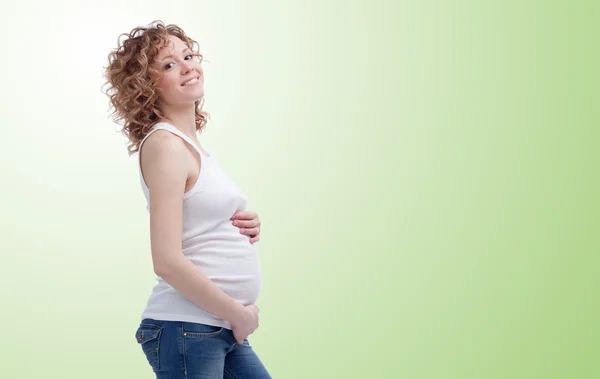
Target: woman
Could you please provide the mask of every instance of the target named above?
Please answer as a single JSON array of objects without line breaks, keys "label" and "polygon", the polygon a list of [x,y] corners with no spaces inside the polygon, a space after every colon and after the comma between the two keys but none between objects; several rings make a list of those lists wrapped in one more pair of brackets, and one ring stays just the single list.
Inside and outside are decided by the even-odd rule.
[{"label": "woman", "polygon": [[246,211],[247,198],[219,166],[217,159],[203,148],[197,138],[209,119],[202,109],[204,97],[202,59],[195,41],[176,25],[165,25],[159,21],[147,27],[135,27],[109,56],[109,64],[106,70],[109,98],[114,109],[115,121],[123,121],[123,134],[129,138],[129,154],[138,154],[141,185],[146,198],[150,221],[151,255],[157,282],[148,300],[135,336],[157,378],[270,378],[269,374],[246,339],[258,328],[258,309],[255,304],[261,288],[262,276],[255,245],[259,239],[260,221],[256,213]]}]

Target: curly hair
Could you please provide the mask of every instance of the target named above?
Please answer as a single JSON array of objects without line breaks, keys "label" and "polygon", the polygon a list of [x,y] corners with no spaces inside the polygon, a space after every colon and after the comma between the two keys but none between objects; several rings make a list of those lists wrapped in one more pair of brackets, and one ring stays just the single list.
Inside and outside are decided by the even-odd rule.
[{"label": "curly hair", "polygon": [[[151,65],[159,51],[159,46],[163,43],[169,43],[169,36],[175,36],[182,40],[193,52],[194,58],[203,58],[198,49],[198,43],[187,35],[181,28],[173,24],[166,25],[161,21],[155,21],[146,27],[135,27],[128,33],[121,34],[118,38],[118,47],[108,55],[108,65],[105,69],[105,85],[109,86],[104,93],[109,97],[111,106],[115,109],[111,114],[116,123],[124,122],[121,131],[130,141],[127,148],[129,156],[139,151],[139,144],[149,131],[160,119],[165,117],[157,104],[158,94],[155,88],[161,73]],[[203,100],[196,100],[195,120],[197,133],[202,131],[210,116],[202,110]],[[122,37],[126,37],[125,41],[121,41]]]}]

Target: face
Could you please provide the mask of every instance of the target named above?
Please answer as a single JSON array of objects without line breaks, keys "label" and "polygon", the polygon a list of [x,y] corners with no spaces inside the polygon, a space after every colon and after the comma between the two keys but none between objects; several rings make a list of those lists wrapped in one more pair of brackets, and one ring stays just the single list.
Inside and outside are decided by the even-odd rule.
[{"label": "face", "polygon": [[195,57],[191,49],[180,39],[174,36],[169,36],[169,43],[161,45],[158,55],[155,59],[154,65],[162,75],[158,82],[159,96],[160,100],[170,105],[192,104],[204,96],[204,90],[203,86],[204,82],[203,72],[201,66],[201,57]]}]

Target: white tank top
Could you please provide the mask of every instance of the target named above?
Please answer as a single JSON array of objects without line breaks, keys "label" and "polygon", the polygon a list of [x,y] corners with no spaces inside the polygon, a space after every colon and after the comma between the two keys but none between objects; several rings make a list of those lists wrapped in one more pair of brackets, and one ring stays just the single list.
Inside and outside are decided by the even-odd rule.
[{"label": "white tank top", "polygon": [[[170,124],[162,122],[155,125],[141,142],[140,148],[147,137],[159,129],[166,130],[180,137],[197,151],[201,160],[199,177],[194,186],[184,194],[183,205],[182,246],[184,255],[216,285],[240,304],[247,305],[257,301],[262,285],[262,276],[260,264],[255,246],[249,242],[249,237],[240,233],[239,228],[232,225],[231,216],[238,210],[246,210],[247,198],[242,192],[220,167],[215,157],[207,153],[183,133]],[[200,308],[185,298],[161,278],[157,276],[157,283],[153,288],[141,317],[162,320],[193,322],[225,327],[231,329],[231,325],[224,320]],[[149,190],[143,178],[140,164],[140,179],[149,212]],[[138,163],[142,162],[138,153]]]}]

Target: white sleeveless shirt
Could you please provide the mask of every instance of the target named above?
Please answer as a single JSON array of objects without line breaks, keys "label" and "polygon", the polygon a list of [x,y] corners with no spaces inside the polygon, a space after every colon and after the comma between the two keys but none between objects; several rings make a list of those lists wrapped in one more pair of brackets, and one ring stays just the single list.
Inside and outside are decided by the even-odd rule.
[{"label": "white sleeveless shirt", "polygon": [[[215,157],[207,153],[183,133],[170,124],[161,122],[154,126],[141,142],[140,149],[147,137],[158,129],[166,130],[178,136],[193,147],[200,156],[201,164],[198,180],[191,189],[184,194],[183,204],[182,245],[184,255],[218,287],[240,304],[247,305],[257,301],[262,285],[262,274],[259,260],[255,246],[249,242],[249,236],[241,234],[239,228],[233,225],[230,219],[236,211],[246,209],[248,199],[220,167]],[[188,300],[161,278],[157,276],[157,282],[152,291],[141,317],[162,320],[192,322],[224,327],[231,330],[231,325],[226,321],[200,308]],[[140,159],[138,153],[138,166],[140,170],[140,180],[147,203],[146,211],[150,211],[149,200],[151,194],[143,178]]]}]

